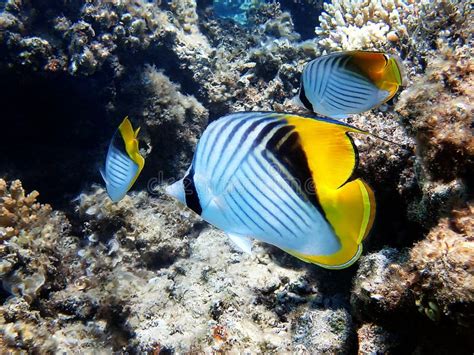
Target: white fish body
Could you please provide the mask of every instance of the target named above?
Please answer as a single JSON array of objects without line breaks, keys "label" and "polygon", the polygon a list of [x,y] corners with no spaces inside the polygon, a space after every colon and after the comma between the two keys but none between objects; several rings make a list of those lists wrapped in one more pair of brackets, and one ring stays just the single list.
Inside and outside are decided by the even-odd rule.
[{"label": "white fish body", "polygon": [[401,76],[397,61],[382,53],[376,52],[365,52],[358,51],[335,53],[317,58],[307,64],[302,75],[299,98],[305,107],[318,114],[337,119],[345,118],[352,114],[362,113],[380,105],[390,99],[396,92],[401,84]]},{"label": "white fish body", "polygon": [[[205,220],[226,232],[237,245],[246,252],[250,252],[252,238],[274,245],[286,251],[301,255],[331,255],[341,250],[341,241],[328,221],[317,201],[304,190],[304,185],[294,177],[297,173],[309,173],[308,167],[299,167],[300,161],[293,162],[284,160],[290,155],[295,154],[295,160],[299,160],[300,149],[296,141],[297,136],[293,129],[283,118],[284,114],[254,112],[229,115],[213,122],[204,132],[198,144],[191,167],[183,179],[168,187],[167,192],[181,201],[200,215]],[[361,249],[356,247],[354,253],[360,254]]]},{"label": "white fish body", "polygon": [[113,202],[118,202],[125,196],[139,175],[144,165],[144,160],[138,152],[138,143],[136,139],[138,131],[134,132],[129,120],[126,117],[115,133],[110,143],[105,164],[105,169],[100,171],[103,179],[106,185],[106,189],[109,196]]}]

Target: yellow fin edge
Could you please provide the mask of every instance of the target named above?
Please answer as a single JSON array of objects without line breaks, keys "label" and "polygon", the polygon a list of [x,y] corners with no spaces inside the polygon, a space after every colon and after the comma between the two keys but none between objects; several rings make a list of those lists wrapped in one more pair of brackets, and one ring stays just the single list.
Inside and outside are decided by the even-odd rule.
[{"label": "yellow fin edge", "polygon": [[364,208],[362,222],[360,228],[359,236],[356,243],[360,244],[363,241],[371,229],[375,215],[375,211],[374,209],[375,203],[373,194],[372,190],[368,189],[363,181],[358,178],[356,181],[360,189],[363,201]]},{"label": "yellow fin edge", "polygon": [[[338,264],[332,264],[328,261],[334,256],[329,255],[327,256],[319,256],[305,255],[292,250],[284,250],[284,251],[305,262],[311,263],[326,269],[334,270],[338,270],[347,268],[354,264],[360,257],[363,251],[363,244],[358,244],[357,249],[353,255],[348,261]],[[325,262],[321,261],[325,259]]]},{"label": "yellow fin edge", "polygon": [[138,141],[136,138],[140,130],[140,128],[134,131],[131,123],[127,115],[119,126],[119,130],[124,141],[126,150],[128,155],[138,166],[138,170],[127,189],[130,189],[133,185],[137,179],[143,169],[145,160],[140,154]]}]

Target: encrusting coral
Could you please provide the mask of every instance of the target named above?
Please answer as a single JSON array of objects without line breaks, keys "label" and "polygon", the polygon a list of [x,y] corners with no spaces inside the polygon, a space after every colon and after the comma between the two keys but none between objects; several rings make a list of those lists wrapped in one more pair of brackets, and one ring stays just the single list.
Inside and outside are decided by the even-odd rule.
[{"label": "encrusting coral", "polygon": [[68,223],[66,219],[62,214],[53,212],[50,206],[35,202],[39,194],[36,190],[26,195],[20,180],[15,180],[8,186],[4,180],[0,179],[0,254],[1,258],[0,265],[0,275],[4,289],[12,295],[20,296],[32,303],[42,288],[53,288],[60,281],[54,279],[59,271],[57,267],[58,256],[56,249],[56,242],[67,231]]},{"label": "encrusting coral", "polygon": [[121,94],[123,97],[127,97],[126,105],[120,105],[141,129],[140,136],[142,152],[146,159],[147,170],[140,180],[145,181],[154,177],[161,171],[166,171],[169,176],[177,176],[185,171],[192,157],[193,151],[199,136],[208,122],[209,111],[192,95],[183,94],[180,85],[171,81],[165,73],[154,66],[146,64],[139,72],[127,79]]},{"label": "encrusting coral", "polygon": [[433,322],[446,322],[446,319],[452,319],[461,328],[471,328],[474,323],[474,223],[473,219],[474,209],[471,202],[467,207],[454,211],[452,218],[443,218],[428,234],[426,238],[419,242],[406,254],[400,254],[396,249],[386,249],[363,257],[354,285],[352,296],[353,309],[363,318],[369,315],[374,320],[380,321],[387,314],[417,309]]},{"label": "encrusting coral", "polygon": [[458,325],[471,328],[474,324],[474,207],[472,203],[463,209],[455,210],[452,218],[444,218],[433,228],[425,239],[416,244],[410,252],[408,272],[417,274],[412,287],[417,304],[424,313],[432,320],[438,320],[444,315],[455,320]]},{"label": "encrusting coral", "polygon": [[403,123],[416,138],[417,142],[417,147],[419,178],[423,183],[423,197],[420,202],[412,207],[413,218],[424,219],[423,223],[431,223],[436,217],[445,213],[465,198],[472,186],[474,166],[474,139],[472,127],[472,118],[474,114],[474,107],[472,103],[474,99],[474,65],[472,61],[472,48],[465,46],[454,50],[445,46],[435,56],[428,58],[427,70],[424,75],[414,80],[413,85],[402,93],[397,104],[396,109],[402,117]]},{"label": "encrusting coral", "polygon": [[[6,299],[0,307],[1,338],[8,350],[16,348],[43,351],[83,352],[97,349],[107,352],[115,350],[152,352],[157,349],[173,351],[226,351],[230,350],[273,351],[309,351],[316,348],[322,351],[339,352],[349,348],[353,334],[351,330],[351,319],[346,301],[325,298],[304,268],[289,268],[274,262],[262,245],[255,245],[255,254],[251,256],[238,252],[230,244],[225,234],[212,228],[204,228],[198,219],[176,202],[158,194],[155,199],[143,193],[127,196],[116,205],[111,202],[102,188],[94,188],[93,192],[78,197],[76,215],[72,229],[83,236],[64,235],[55,244],[61,257],[56,264],[62,272],[63,284],[37,300],[34,306],[27,303],[21,294]],[[336,309],[325,309],[324,304],[332,303]]]},{"label": "encrusting coral", "polygon": [[371,323],[366,323],[359,328],[357,332],[359,346],[358,350],[358,354],[385,354],[395,352],[399,340],[396,335],[375,324]]}]

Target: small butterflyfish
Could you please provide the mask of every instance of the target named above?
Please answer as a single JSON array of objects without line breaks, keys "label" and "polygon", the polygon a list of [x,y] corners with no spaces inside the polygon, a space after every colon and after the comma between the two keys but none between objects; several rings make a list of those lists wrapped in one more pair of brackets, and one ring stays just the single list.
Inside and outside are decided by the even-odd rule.
[{"label": "small butterflyfish", "polygon": [[379,52],[357,51],[335,53],[319,57],[308,63],[303,70],[299,94],[297,100],[310,110],[318,114],[337,119],[347,118],[351,114],[361,113],[372,109],[383,104],[392,98],[403,84],[404,78],[403,69],[400,61],[396,57]]},{"label": "small butterflyfish", "polygon": [[137,137],[140,129],[134,130],[129,119],[126,117],[119,126],[113,136],[109,146],[105,164],[105,169],[100,171],[106,185],[106,189],[109,196],[113,202],[117,202],[122,199],[134,184],[144,166],[144,158],[140,155]]},{"label": "small butterflyfish", "polygon": [[182,179],[167,187],[166,192],[183,203],[211,224],[224,231],[242,251],[251,252],[253,238],[271,244],[304,261],[331,269],[346,268],[356,261],[362,252],[362,242],[371,230],[375,215],[375,202],[373,190],[361,179],[353,175],[359,157],[349,133],[367,133],[351,126],[331,119],[308,117],[292,114],[269,112],[242,112],[225,116],[211,123],[203,133],[198,143],[191,165]]}]

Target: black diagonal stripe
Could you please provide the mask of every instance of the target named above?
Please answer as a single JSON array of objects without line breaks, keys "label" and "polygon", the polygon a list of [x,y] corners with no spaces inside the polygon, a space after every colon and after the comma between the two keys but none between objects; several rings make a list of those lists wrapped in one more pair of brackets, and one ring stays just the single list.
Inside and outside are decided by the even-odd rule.
[{"label": "black diagonal stripe", "polygon": [[282,207],[277,204],[268,196],[262,191],[262,189],[255,184],[254,180],[249,177],[247,173],[243,170],[244,175],[248,181],[248,184],[253,186],[257,191],[259,195],[275,208],[279,210],[292,224],[293,230],[282,221],[269,209],[268,209],[264,203],[260,204],[265,210],[287,230],[290,234],[294,236],[295,228],[301,230],[290,215],[288,215]]},{"label": "black diagonal stripe", "polygon": [[119,129],[117,129],[116,132],[115,132],[111,142],[111,145],[120,152],[128,156],[128,154],[126,150],[125,142]]},{"label": "black diagonal stripe", "polygon": [[[226,196],[228,196],[231,201],[232,199],[233,205],[234,203],[235,208],[242,212],[247,218],[249,220],[259,229],[263,232],[265,232],[263,228],[242,208],[243,207],[239,205],[235,199],[232,194],[230,194]],[[242,221],[243,221],[241,217],[236,213],[234,214]],[[244,223],[248,228],[248,224],[244,222]],[[243,198],[238,194],[241,199]],[[227,200],[226,200],[227,202],[229,201]]]},{"label": "black diagonal stripe", "polygon": [[[248,138],[251,133],[262,123],[270,120],[272,118],[268,116],[264,116],[264,117],[256,120],[245,130],[240,139],[238,144],[234,148],[233,152],[227,155],[231,157],[225,163],[225,165],[218,177],[215,178],[218,182],[223,176],[228,169],[230,165],[234,160],[237,150],[242,149],[243,144]],[[238,129],[242,127],[242,126],[245,121],[242,121],[234,128],[224,143],[224,149],[227,149],[227,147],[231,142],[232,139],[237,132]],[[256,142],[260,135],[259,134],[255,140]]]},{"label": "black diagonal stripe", "polygon": [[[317,187],[313,179],[308,163],[306,153],[302,147],[298,133],[296,131],[287,136],[284,142],[281,142],[269,141],[267,145],[267,150],[270,151],[289,172],[295,179],[292,183],[297,185],[299,189],[296,189],[292,186],[295,192],[303,198],[309,200],[325,219],[325,214],[317,195]],[[307,191],[307,186],[312,186],[315,191]]]},{"label": "black diagonal stripe", "polygon": [[[280,236],[282,236],[281,232],[265,219],[261,214],[254,206],[253,203],[249,202],[240,192],[237,188],[234,191],[244,204],[251,210],[253,215],[257,216],[260,220],[262,222],[275,232]],[[255,205],[263,207],[262,205],[248,189],[243,185],[245,184],[240,183],[240,187],[246,192],[247,196],[251,198]],[[241,207],[241,210],[245,212]],[[232,195],[230,195],[231,197],[232,199]]]},{"label": "black diagonal stripe", "polygon": [[265,139],[272,129],[283,125],[282,121],[278,120],[277,120],[270,122],[263,127],[253,142],[253,147],[257,147]]},{"label": "black diagonal stripe", "polygon": [[[310,226],[307,221],[308,220],[311,220],[311,216],[305,211],[300,211],[305,214],[306,220],[297,210],[293,208],[285,201],[285,205],[295,213],[302,221],[307,227],[311,227]],[[295,197],[288,193],[286,187],[280,184],[278,180],[274,180],[274,182],[278,187],[286,196],[290,200],[298,207],[299,201],[295,199]],[[286,179],[283,173],[277,167],[272,164],[279,174],[287,184],[291,186],[291,182]],[[250,163],[249,166],[255,175],[262,183],[266,183],[256,170],[255,170]],[[261,171],[264,171],[265,169],[261,162],[256,159],[252,160],[257,164]]]},{"label": "black diagonal stripe", "polygon": [[190,171],[183,180],[183,184],[184,188],[186,205],[195,212],[201,216],[202,211],[202,207],[200,203],[199,197],[195,186],[194,179],[194,171],[192,167]]}]

